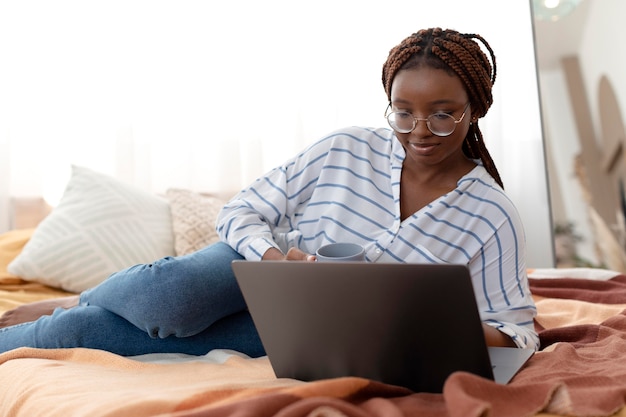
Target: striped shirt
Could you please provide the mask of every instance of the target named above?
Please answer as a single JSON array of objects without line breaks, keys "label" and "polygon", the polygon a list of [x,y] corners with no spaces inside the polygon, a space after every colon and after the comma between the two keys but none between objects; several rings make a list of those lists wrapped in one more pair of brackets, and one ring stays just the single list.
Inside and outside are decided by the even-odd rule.
[{"label": "striped shirt", "polygon": [[249,260],[259,260],[270,247],[277,247],[284,253],[293,246],[312,254],[322,245],[333,242],[354,242],[365,246],[367,260],[371,262],[442,263],[467,265],[470,271],[482,321],[513,337],[519,347],[538,348],[538,338],[533,325],[536,309],[529,291],[525,260],[525,236],[517,210],[501,188],[480,164],[458,181],[457,188],[433,201],[403,221],[400,214],[400,178],[405,151],[390,129],[372,129],[353,127],[334,132],[311,145],[299,154],[255,181],[252,185],[242,191],[225,206],[218,217],[217,229],[221,238]]}]

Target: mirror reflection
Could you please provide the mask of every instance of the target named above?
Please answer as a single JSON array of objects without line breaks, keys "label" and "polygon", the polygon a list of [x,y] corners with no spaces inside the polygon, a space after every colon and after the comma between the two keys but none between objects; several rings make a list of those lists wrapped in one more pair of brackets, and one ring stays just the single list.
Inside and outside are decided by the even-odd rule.
[{"label": "mirror reflection", "polygon": [[[626,268],[625,190],[626,170],[624,149],[626,110],[626,53],[614,35],[626,13],[626,3],[619,0],[563,0],[557,1],[535,0],[533,4],[535,16],[535,31],[542,109],[555,237],[557,262],[559,266],[600,266],[623,272]],[[546,7],[546,3],[559,9]]]}]

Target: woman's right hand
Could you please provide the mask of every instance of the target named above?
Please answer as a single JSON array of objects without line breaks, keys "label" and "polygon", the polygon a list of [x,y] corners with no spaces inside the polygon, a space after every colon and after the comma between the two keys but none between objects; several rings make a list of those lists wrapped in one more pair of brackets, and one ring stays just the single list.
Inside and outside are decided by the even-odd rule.
[{"label": "woman's right hand", "polygon": [[277,260],[300,261],[315,261],[316,259],[315,255],[308,254],[295,247],[291,247],[288,251],[286,255],[279,250],[275,248],[271,248],[267,250],[263,256],[262,260]]}]

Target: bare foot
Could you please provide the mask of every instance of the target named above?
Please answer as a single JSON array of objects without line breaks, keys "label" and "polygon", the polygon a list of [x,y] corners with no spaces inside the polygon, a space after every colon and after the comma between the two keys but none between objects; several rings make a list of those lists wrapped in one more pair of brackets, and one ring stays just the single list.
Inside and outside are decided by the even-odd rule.
[{"label": "bare foot", "polygon": [[0,318],[0,328],[6,327],[27,322],[33,321],[44,315],[50,315],[57,307],[70,308],[78,305],[79,299],[79,295],[39,301],[23,305],[4,313]]}]

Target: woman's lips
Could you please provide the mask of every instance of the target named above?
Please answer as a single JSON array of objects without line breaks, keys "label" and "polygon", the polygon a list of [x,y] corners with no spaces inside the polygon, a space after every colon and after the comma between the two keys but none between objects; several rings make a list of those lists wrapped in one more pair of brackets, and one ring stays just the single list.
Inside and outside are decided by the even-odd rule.
[{"label": "woman's lips", "polygon": [[438,145],[434,143],[409,143],[409,146],[416,152],[420,154],[431,154],[436,147]]}]

